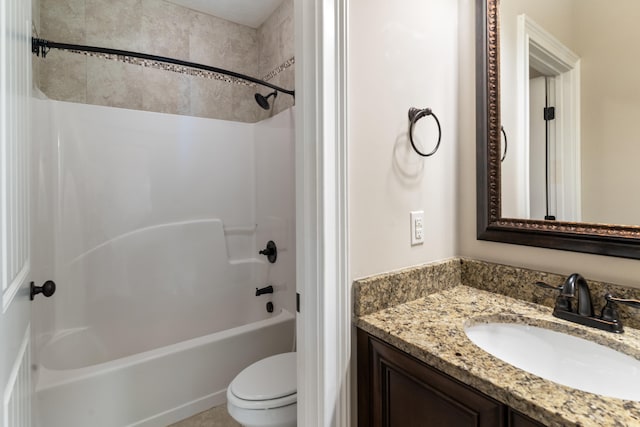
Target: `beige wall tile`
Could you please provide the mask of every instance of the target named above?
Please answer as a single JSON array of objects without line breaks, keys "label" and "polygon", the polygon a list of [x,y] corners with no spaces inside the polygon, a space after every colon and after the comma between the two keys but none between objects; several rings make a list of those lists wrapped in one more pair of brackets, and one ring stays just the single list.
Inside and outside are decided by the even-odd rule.
[{"label": "beige wall tile", "polygon": [[[293,55],[293,0],[286,0],[258,30],[194,11],[162,0],[40,0],[42,35],[53,40],[136,51],[186,60],[262,78]],[[282,111],[292,105],[294,99],[281,93],[270,111],[260,109],[253,97],[256,92],[267,94],[270,90],[229,83],[75,54],[53,51],[47,59],[36,61],[36,69],[41,66],[38,74],[43,92],[54,99],[152,111],[249,122],[254,122]],[[286,88],[293,88],[293,68],[289,68],[271,81]],[[265,65],[261,68],[261,57]]]},{"label": "beige wall tile", "polygon": [[209,15],[198,13],[193,21],[193,25],[190,31],[190,55],[191,61],[222,68],[253,76],[257,74],[257,63],[258,55],[255,29],[234,23]]},{"label": "beige wall tile", "polygon": [[66,51],[52,50],[48,54],[46,59],[40,59],[39,74],[40,72],[40,86],[42,91],[51,99],[82,103],[87,102],[86,93],[86,68],[87,56],[75,54]]},{"label": "beige wall tile", "polygon": [[260,54],[259,61],[259,71],[262,75],[266,74],[294,55],[295,49],[294,41],[293,0],[285,0],[258,30],[259,50]]},{"label": "beige wall tile", "polygon": [[91,104],[142,110],[143,77],[142,74],[143,68],[139,66],[119,62],[100,59],[101,58],[87,57],[87,103]]},{"label": "beige wall tile", "polygon": [[150,68],[143,68],[142,75],[143,80],[142,109],[148,111],[176,114],[189,115],[191,107],[190,104],[190,93],[191,81],[194,77],[182,74]]},{"label": "beige wall tile", "polygon": [[82,44],[86,43],[85,22],[85,0],[41,0],[40,9],[40,24],[41,28],[40,33],[41,37],[49,39],[53,41],[69,43]]},{"label": "beige wall tile", "polygon": [[[294,66],[291,66],[274,77],[270,82],[276,85],[284,88],[293,90],[295,87],[295,70]],[[272,106],[272,116],[294,106],[294,97],[283,93],[280,93],[276,101]]]},{"label": "beige wall tile", "polygon": [[256,92],[260,91],[260,87],[251,87],[239,85],[236,85],[233,94],[232,104],[230,106],[233,113],[233,120],[253,123],[259,121],[261,112],[264,111],[257,103],[254,96]]},{"label": "beige wall tile", "polygon": [[215,118],[225,120],[233,120],[233,113],[229,107],[233,99],[233,92],[234,86],[223,81],[200,78],[194,78],[191,83],[191,115],[199,117],[204,117]]},{"label": "beige wall tile", "polygon": [[140,52],[142,48],[142,0],[86,0],[86,44],[91,45]]},{"label": "beige wall tile", "polygon": [[190,60],[190,48],[189,50],[191,23],[195,18],[196,12],[165,1],[155,0],[143,0],[142,8],[141,48],[144,53],[186,60]]}]

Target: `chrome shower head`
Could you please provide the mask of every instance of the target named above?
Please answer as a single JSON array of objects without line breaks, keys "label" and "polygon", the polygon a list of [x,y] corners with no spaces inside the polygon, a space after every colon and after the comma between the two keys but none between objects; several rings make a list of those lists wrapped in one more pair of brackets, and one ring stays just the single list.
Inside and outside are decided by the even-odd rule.
[{"label": "chrome shower head", "polygon": [[272,96],[274,97],[274,100],[277,96],[277,91],[273,91],[273,92],[267,95],[268,96],[263,96],[262,94],[258,93],[255,94],[255,99],[261,108],[268,110],[270,109],[270,104],[269,106],[268,98]]}]

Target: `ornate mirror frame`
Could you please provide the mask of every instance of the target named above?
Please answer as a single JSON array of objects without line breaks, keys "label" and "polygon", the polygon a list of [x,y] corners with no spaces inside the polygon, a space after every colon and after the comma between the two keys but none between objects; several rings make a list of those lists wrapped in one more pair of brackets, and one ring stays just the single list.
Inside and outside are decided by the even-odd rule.
[{"label": "ornate mirror frame", "polygon": [[632,226],[505,218],[501,217],[500,131],[500,88],[498,0],[476,0],[476,136],[477,210],[477,239],[484,240],[630,258],[640,259],[640,226]]}]

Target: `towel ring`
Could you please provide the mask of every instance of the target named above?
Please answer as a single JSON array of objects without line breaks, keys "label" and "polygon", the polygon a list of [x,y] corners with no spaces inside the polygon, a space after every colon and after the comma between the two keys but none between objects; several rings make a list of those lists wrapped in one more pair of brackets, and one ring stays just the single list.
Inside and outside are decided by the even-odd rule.
[{"label": "towel ring", "polygon": [[[441,127],[439,121],[437,117],[430,108],[420,109],[414,107],[410,107],[408,114],[410,122],[409,131],[409,137],[411,144],[413,148],[419,155],[424,157],[428,157],[436,153],[439,147],[441,140]],[[430,153],[426,154],[419,151],[415,144],[413,140],[413,130],[414,126],[417,121],[426,116],[432,116],[437,124],[438,130],[438,138],[437,143],[435,147]]]},{"label": "towel ring", "polygon": [[506,156],[507,152],[507,145],[508,147],[507,140],[507,136],[503,126],[501,126],[501,132],[504,137],[504,152],[501,158],[501,162],[503,162]]}]

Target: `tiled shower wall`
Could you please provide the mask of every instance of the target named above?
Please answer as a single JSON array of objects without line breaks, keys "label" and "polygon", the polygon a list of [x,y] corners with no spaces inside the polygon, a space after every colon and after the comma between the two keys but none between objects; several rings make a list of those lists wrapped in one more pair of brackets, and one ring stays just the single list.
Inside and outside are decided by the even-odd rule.
[{"label": "tiled shower wall", "polygon": [[[294,56],[293,27],[293,0],[285,0],[265,23],[257,29],[234,23],[173,4],[163,0],[40,0],[40,37],[60,42],[99,46],[148,53],[219,67],[267,80],[288,89],[294,89],[294,66],[282,67]],[[42,91],[51,99],[142,110],[246,122],[255,122],[277,113],[293,105],[293,97],[280,93],[271,111],[262,110],[254,100],[255,92],[268,93],[268,89],[184,74],[52,49],[45,59],[39,61],[39,84]]]}]

